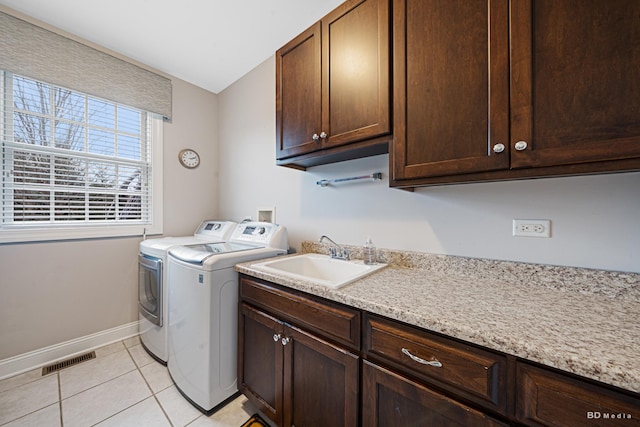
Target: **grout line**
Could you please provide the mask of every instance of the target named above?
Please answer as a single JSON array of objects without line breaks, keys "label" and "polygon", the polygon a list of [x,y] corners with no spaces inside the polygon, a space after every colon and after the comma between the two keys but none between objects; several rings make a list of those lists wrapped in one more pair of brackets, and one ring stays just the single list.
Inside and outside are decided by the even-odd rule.
[{"label": "grout line", "polygon": [[[150,391],[151,395],[146,397],[119,411],[110,415],[107,417],[93,424],[93,426],[97,425],[125,411],[126,411],[150,398],[155,396],[146,379],[140,370],[135,360],[130,352],[128,346],[124,345],[124,341],[121,341],[127,353],[131,359],[135,367],[135,369],[113,378],[98,385],[104,384],[107,382],[120,377],[128,374],[137,370],[140,375]],[[94,388],[98,386],[99,385],[94,386],[89,389]]]},{"label": "grout line", "polygon": [[60,427],[64,427],[63,412],[62,404],[61,385],[60,372],[59,370],[55,372],[56,378],[57,376],[58,390],[58,401],[59,409]]},{"label": "grout line", "polygon": [[[162,412],[169,423],[171,427],[175,427],[167,413],[157,397],[156,394],[150,385],[147,379],[144,375],[141,370],[141,366],[138,366],[128,347],[125,344],[125,348],[133,361],[136,368],[142,377],[150,391],[154,399],[160,408]],[[158,363],[154,359],[152,363]],[[166,390],[168,387],[160,391]],[[143,347],[142,350],[146,352]],[[148,365],[143,365],[146,366]]]}]

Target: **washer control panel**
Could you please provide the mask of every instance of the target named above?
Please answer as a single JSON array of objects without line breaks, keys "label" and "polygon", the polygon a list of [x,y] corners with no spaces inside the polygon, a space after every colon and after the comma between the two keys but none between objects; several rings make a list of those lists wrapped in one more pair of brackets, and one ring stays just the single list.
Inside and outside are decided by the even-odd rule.
[{"label": "washer control panel", "polygon": [[241,242],[268,247],[275,247],[284,249],[288,249],[286,229],[280,225],[264,222],[250,222],[239,223],[235,228],[229,240],[230,241]]}]

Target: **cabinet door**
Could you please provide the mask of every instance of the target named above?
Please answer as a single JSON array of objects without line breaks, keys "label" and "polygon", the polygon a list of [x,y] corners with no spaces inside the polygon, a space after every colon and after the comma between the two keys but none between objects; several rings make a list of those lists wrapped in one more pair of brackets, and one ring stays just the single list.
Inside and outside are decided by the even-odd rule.
[{"label": "cabinet door", "polygon": [[[593,0],[512,0],[511,50],[512,76],[511,96],[512,106],[511,121],[512,167],[525,167],[565,165],[640,157],[640,26],[640,3],[636,0],[620,0],[612,2]],[[513,149],[517,141],[527,141],[527,147],[520,152]]]},{"label": "cabinet door", "polygon": [[527,425],[540,427],[547,426],[562,427],[585,426],[619,426],[636,427],[640,426],[640,399],[606,389],[595,385],[522,363],[517,364],[517,389],[516,414],[519,420]]},{"label": "cabinet door", "polygon": [[329,135],[323,145],[327,147],[331,147],[388,134],[390,130],[390,73],[389,50],[390,39],[389,20],[389,0],[351,0],[336,9],[322,20],[322,38],[323,120],[322,130]]},{"label": "cabinet door", "polygon": [[459,403],[423,386],[367,361],[363,361],[363,425],[369,427],[419,426],[424,427],[463,426],[475,427],[484,426],[505,426],[505,425],[477,411]]},{"label": "cabinet door", "polygon": [[284,383],[284,425],[300,427],[319,426],[333,426],[337,427],[358,426],[358,398],[359,376],[358,367],[359,359],[357,355],[328,343],[299,329],[288,326],[285,334],[289,341],[284,347],[284,364],[285,368]]},{"label": "cabinet door", "polygon": [[[282,400],[283,380],[283,353],[280,338],[282,334],[283,325],[274,318],[262,312],[256,310],[244,304],[240,304],[240,311],[238,329],[238,388],[245,396],[265,414],[279,425],[282,425],[282,412],[283,404]],[[278,339],[274,341],[274,334]]]},{"label": "cabinet door", "polygon": [[394,0],[393,43],[394,67],[394,140],[392,154],[393,179],[398,180],[469,173],[509,168],[508,0]]},{"label": "cabinet door", "polygon": [[276,158],[281,159],[318,150],[322,146],[320,138],[314,140],[313,135],[321,132],[321,24],[317,23],[276,52],[276,125],[277,137]]}]

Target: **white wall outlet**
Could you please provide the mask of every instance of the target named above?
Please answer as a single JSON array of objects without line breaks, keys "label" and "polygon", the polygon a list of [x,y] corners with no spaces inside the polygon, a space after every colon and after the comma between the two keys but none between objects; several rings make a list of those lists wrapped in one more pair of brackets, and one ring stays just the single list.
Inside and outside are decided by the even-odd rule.
[{"label": "white wall outlet", "polygon": [[538,237],[551,238],[551,220],[537,220],[515,219],[513,221],[513,236],[532,237]]}]

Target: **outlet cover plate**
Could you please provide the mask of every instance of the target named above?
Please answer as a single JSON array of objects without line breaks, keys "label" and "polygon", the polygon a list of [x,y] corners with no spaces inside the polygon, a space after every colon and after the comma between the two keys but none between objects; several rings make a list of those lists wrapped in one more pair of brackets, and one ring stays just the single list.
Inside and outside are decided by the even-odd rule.
[{"label": "outlet cover plate", "polygon": [[528,237],[551,238],[551,220],[515,219],[513,221],[513,236]]}]

